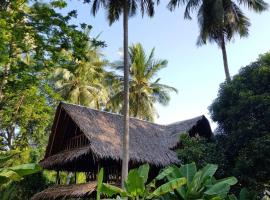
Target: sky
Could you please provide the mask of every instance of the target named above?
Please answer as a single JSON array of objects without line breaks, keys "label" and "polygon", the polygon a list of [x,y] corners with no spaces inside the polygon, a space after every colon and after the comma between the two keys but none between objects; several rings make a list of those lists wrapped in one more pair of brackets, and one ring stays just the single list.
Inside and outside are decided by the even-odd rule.
[{"label": "sky", "polygon": [[[217,125],[211,121],[208,108],[211,104],[218,94],[219,85],[225,80],[221,50],[214,44],[210,44],[200,47],[196,47],[196,42],[199,31],[195,12],[192,20],[183,20],[183,8],[178,8],[174,12],[170,12],[166,7],[168,0],[162,0],[160,4],[156,9],[155,17],[151,18],[145,16],[143,19],[138,11],[137,15],[129,20],[129,44],[134,44],[140,41],[148,54],[155,46],[155,58],[168,60],[168,64],[166,68],[160,71],[158,75],[161,79],[161,83],[167,84],[178,89],[178,94],[171,94],[171,100],[168,106],[156,105],[159,117],[154,121],[161,124],[166,124],[195,117],[201,115],[205,115],[210,120],[213,130]],[[257,59],[259,55],[265,53],[270,50],[270,11],[259,14],[255,13],[243,8],[244,12],[248,15],[252,24],[250,28],[248,38],[243,38],[235,37],[227,46],[228,59],[231,76],[237,74],[240,68],[245,66]],[[78,9],[78,15],[76,19],[72,21],[74,24],[85,23],[93,25],[92,36],[100,35],[99,39],[106,41],[107,47],[102,50],[106,58],[111,61],[120,60],[119,49],[122,48],[123,39],[122,19],[110,26],[106,18],[106,13],[102,8],[94,18],[90,12],[90,5],[74,0],[68,0],[68,7],[60,12],[65,13],[73,9]],[[266,0],[269,4],[270,0]]]}]

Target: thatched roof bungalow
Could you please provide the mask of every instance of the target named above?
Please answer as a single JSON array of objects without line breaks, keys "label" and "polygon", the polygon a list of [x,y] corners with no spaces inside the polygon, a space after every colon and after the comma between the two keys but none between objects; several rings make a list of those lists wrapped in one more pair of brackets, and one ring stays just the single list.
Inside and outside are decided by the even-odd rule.
[{"label": "thatched roof bungalow", "polygon": [[[122,124],[123,122],[122,115],[96,110],[85,107],[61,102],[58,107],[56,112],[51,134],[49,140],[44,159],[39,164],[45,169],[60,171],[78,172],[87,172],[88,181],[95,181],[98,170],[103,167],[105,171],[105,181],[118,183],[120,181],[121,159],[122,152],[121,144],[121,140],[123,133]],[[174,150],[180,143],[180,134],[186,132],[192,136],[196,134],[206,137],[210,137],[212,133],[208,120],[203,115],[192,119],[187,120],[167,125],[161,125],[134,118],[130,118],[130,159],[129,164],[131,168],[139,165],[143,163],[148,163],[157,171],[161,168],[170,164],[179,164],[180,162]],[[61,191],[69,191],[64,193],[61,197],[78,197],[78,195],[66,195],[74,193],[70,191],[71,186],[66,186],[67,188],[57,186],[52,190]],[[48,194],[52,191],[45,191],[36,195],[33,199],[57,199],[55,198],[49,198]],[[56,192],[59,199],[60,192]]]}]

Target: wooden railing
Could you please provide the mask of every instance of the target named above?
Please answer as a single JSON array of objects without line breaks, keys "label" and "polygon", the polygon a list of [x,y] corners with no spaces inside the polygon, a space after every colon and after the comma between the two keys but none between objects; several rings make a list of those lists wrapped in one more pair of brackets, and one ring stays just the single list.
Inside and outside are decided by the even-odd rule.
[{"label": "wooden railing", "polygon": [[78,148],[86,146],[90,143],[88,139],[84,134],[79,134],[81,135],[78,135],[69,139],[66,143],[65,148],[65,150],[69,150],[71,149]]}]

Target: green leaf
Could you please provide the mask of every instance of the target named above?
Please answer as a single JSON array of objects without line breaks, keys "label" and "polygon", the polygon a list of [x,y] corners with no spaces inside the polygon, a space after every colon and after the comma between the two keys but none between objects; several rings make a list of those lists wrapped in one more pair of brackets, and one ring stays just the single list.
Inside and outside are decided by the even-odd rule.
[{"label": "green leaf", "polygon": [[192,195],[194,196],[198,195],[199,190],[200,190],[203,183],[202,182],[202,170],[200,170],[196,172],[191,183],[188,187],[188,189],[187,193]]},{"label": "green leaf", "polygon": [[0,155],[0,163],[6,162],[7,161],[13,157],[13,155]]},{"label": "green leaf", "polygon": [[208,179],[212,178],[216,171],[217,171],[218,167],[217,165],[212,164],[208,164],[200,171],[202,171],[202,175],[201,180],[204,184],[207,180]]},{"label": "green leaf", "polygon": [[187,182],[186,178],[179,178],[172,180],[162,185],[155,190],[152,194],[147,197],[147,199],[152,199],[154,197],[159,197],[167,193],[172,192],[177,189],[184,185]]},{"label": "green leaf", "polygon": [[237,179],[234,177],[228,177],[226,178],[217,180],[216,184],[217,183],[225,183],[231,186],[236,184],[237,183]]},{"label": "green leaf", "polygon": [[0,155],[0,166],[3,166],[5,163],[6,162],[12,158],[14,156],[18,154],[17,151],[16,153],[8,154],[9,155],[6,154]]},{"label": "green leaf", "polygon": [[127,180],[125,182],[125,188],[128,193],[132,196],[135,197],[139,195],[140,196],[142,196],[144,192],[145,189],[144,178],[140,176],[137,169],[134,169],[129,172]]},{"label": "green leaf", "polygon": [[128,196],[126,191],[120,188],[109,184],[103,183],[102,186],[102,193],[108,196],[109,197],[111,197],[118,194],[122,196],[120,197],[126,197]]},{"label": "green leaf", "polygon": [[7,169],[3,169],[5,170],[1,170],[0,175],[0,181],[2,184],[5,183],[10,180],[14,181],[18,181],[22,179],[22,176],[21,176],[15,172],[11,170]]},{"label": "green leaf", "polygon": [[143,164],[145,165],[141,165],[138,169],[138,172],[139,176],[143,178],[144,184],[147,182],[148,178],[149,171],[150,167],[149,164]]},{"label": "green leaf", "polygon": [[31,164],[24,164],[8,168],[11,170],[15,172],[20,176],[24,176],[39,172],[39,171],[43,170],[42,169],[39,165],[34,163],[29,163]]},{"label": "green leaf", "polygon": [[157,180],[161,180],[165,178],[169,179],[167,180],[172,180],[176,178],[180,178],[182,177],[179,169],[177,166],[171,165],[173,166],[168,167],[163,170],[162,171],[156,178]]},{"label": "green leaf", "polygon": [[192,181],[196,172],[197,172],[197,169],[195,163],[189,163],[191,164],[187,164],[180,167],[180,172],[182,176],[182,177],[186,177],[187,181],[187,185],[189,185]]},{"label": "green leaf", "polygon": [[208,189],[204,192],[204,194],[209,195],[219,195],[226,194],[228,193],[230,189],[230,185],[226,183],[222,182],[218,183],[217,183],[213,185]]},{"label": "green leaf", "polygon": [[101,168],[98,174],[97,185],[97,190],[96,199],[99,200],[100,200],[100,195],[101,193],[103,180],[104,170],[105,169]]}]

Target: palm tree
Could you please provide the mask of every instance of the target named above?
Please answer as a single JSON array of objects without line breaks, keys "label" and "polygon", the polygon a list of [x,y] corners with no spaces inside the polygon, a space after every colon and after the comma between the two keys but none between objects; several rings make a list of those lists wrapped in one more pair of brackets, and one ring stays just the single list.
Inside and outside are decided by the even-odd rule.
[{"label": "palm tree", "polygon": [[226,48],[226,42],[230,41],[237,34],[241,37],[248,37],[248,28],[250,25],[249,19],[246,17],[239,6],[244,5],[256,12],[261,12],[267,9],[268,4],[262,0],[237,0],[237,3],[231,0],[170,0],[168,7],[171,11],[181,4],[186,4],[184,15],[185,19],[191,19],[191,14],[190,16],[192,10],[198,9],[198,20],[200,31],[197,44],[199,45],[206,44],[208,41],[217,43],[222,50],[224,69],[227,81],[231,81],[228,64]]},{"label": "palm tree", "polygon": [[[130,96],[129,100],[130,106],[130,115],[134,117],[150,121],[153,121],[155,116],[157,116],[156,110],[154,106],[155,103],[159,103],[163,105],[167,105],[170,99],[169,92],[173,91],[177,93],[177,89],[160,83],[160,78],[155,78],[159,71],[167,66],[167,60],[154,60],[154,50],[153,48],[149,56],[146,55],[142,45],[139,43],[129,47],[129,62],[131,63],[130,67],[129,90]],[[123,80],[123,76],[117,76],[119,86],[114,94],[110,99],[108,106],[110,108],[114,111],[118,112],[122,109],[123,103],[122,105],[123,88],[122,84]],[[117,62],[113,67],[119,70],[123,71],[123,62]]]},{"label": "palm tree", "polygon": [[[154,0],[83,0],[86,2],[92,2],[92,12],[94,16],[95,16],[100,7],[104,7],[106,9],[109,23],[110,25],[116,21],[120,18],[121,14],[123,14],[123,38],[124,60],[124,101],[123,112],[124,118],[123,125],[124,135],[123,133],[122,165],[122,187],[124,187],[124,182],[127,178],[128,172],[129,150],[129,87],[128,82],[129,84],[128,76],[129,78],[128,55],[128,18],[133,16],[137,13],[137,8],[140,7],[142,15],[146,12],[148,16],[154,16]],[[160,0],[156,0],[157,4]]]},{"label": "palm tree", "polygon": [[82,105],[98,109],[103,109],[108,100],[109,94],[106,85],[106,76],[109,74],[103,69],[107,63],[105,60],[102,60],[101,56],[96,47],[89,42],[89,44],[86,50],[87,54],[87,58],[83,60],[73,60],[73,57],[71,56],[72,52],[64,51],[61,52],[63,58],[69,60],[68,67],[58,67],[54,72],[52,78],[56,91],[66,100],[71,103]]}]

